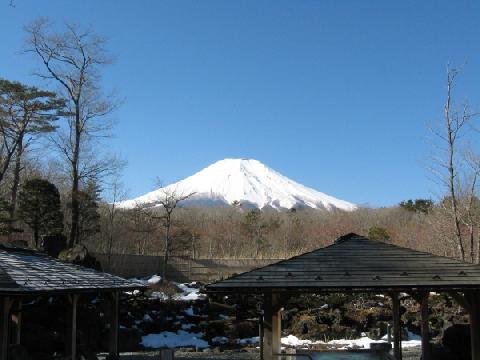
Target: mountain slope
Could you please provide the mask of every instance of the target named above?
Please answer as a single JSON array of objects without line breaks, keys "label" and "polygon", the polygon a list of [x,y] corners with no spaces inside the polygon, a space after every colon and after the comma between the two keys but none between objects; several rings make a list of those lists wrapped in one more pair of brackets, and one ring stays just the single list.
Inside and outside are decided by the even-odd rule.
[{"label": "mountain slope", "polygon": [[333,197],[304,186],[284,176],[254,159],[224,159],[213,164],[195,174],[167,187],[156,190],[134,199],[120,203],[121,207],[130,208],[138,204],[152,204],[166,193],[175,193],[181,195],[195,193],[186,201],[190,203],[195,202],[207,205],[226,205],[236,201],[249,206],[261,208],[268,207],[277,209],[299,207],[321,208],[330,210],[335,208],[350,211],[357,207],[353,204]]}]

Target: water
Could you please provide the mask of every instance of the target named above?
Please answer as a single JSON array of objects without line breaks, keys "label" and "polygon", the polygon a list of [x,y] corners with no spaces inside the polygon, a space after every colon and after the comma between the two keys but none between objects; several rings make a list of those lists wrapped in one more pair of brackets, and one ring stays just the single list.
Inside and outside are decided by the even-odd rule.
[{"label": "water", "polygon": [[[315,352],[309,353],[313,360],[385,360],[389,358],[385,355],[380,353],[370,352],[350,352],[341,351],[337,352]],[[297,359],[307,360],[307,357],[300,357]]]}]

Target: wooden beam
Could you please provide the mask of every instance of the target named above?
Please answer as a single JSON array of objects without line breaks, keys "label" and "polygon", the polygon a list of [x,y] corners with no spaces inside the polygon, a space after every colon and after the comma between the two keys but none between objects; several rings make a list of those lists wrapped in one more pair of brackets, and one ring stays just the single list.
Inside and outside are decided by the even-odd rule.
[{"label": "wooden beam", "polygon": [[280,311],[281,307],[278,295],[274,294],[264,294],[264,327],[263,350],[263,360],[272,360],[278,358],[275,356],[281,352],[281,315]]},{"label": "wooden beam", "polygon": [[480,304],[480,295],[479,291],[470,291],[465,293],[465,297],[470,305],[469,317],[470,319],[470,326],[471,348],[471,360],[480,360]]},{"label": "wooden beam", "polygon": [[400,305],[399,294],[396,292],[391,294],[392,304],[393,326],[393,341],[394,345],[393,349],[394,353],[394,358],[397,360],[402,360],[401,336],[400,311]]},{"label": "wooden beam", "polygon": [[264,360],[263,356],[264,354],[264,324],[263,313],[259,315],[259,337],[260,355],[260,360]]},{"label": "wooden beam", "polygon": [[111,309],[110,318],[110,322],[109,343],[109,352],[111,360],[119,358],[119,293],[120,292],[116,291],[111,294],[110,301],[110,311]]},{"label": "wooden beam", "polygon": [[15,336],[15,344],[20,344],[21,342],[21,336],[22,316],[22,298],[17,298],[16,303],[15,311],[12,315],[12,323],[14,324]]},{"label": "wooden beam", "polygon": [[422,360],[432,360],[432,350],[430,342],[429,314],[428,304],[429,296],[429,292],[425,292],[421,294],[420,301],[421,325],[422,349]]},{"label": "wooden beam", "polygon": [[10,342],[10,312],[13,302],[13,300],[9,297],[4,297],[1,300],[0,323],[0,360],[8,360],[8,349]]},{"label": "wooden beam", "polygon": [[70,356],[72,360],[76,360],[77,350],[77,307],[79,295],[77,293],[72,295],[68,295],[69,304],[70,306],[67,312],[67,332],[65,348],[65,355]]}]

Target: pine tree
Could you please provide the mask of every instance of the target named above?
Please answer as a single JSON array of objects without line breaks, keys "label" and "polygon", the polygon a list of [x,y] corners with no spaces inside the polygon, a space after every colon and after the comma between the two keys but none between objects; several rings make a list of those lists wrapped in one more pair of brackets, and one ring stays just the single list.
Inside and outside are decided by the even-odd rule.
[{"label": "pine tree", "polygon": [[63,214],[60,207],[60,196],[58,190],[55,185],[46,180],[36,178],[29,180],[23,185],[19,195],[18,203],[19,201],[18,217],[30,227],[34,234],[34,239],[35,247],[39,246],[40,235],[46,235],[57,234],[63,232]]},{"label": "pine tree", "polygon": [[28,146],[41,134],[51,132],[56,129],[55,121],[64,113],[65,101],[57,97],[56,93],[39,89],[16,82],[0,79],[0,135],[2,142],[0,164],[0,182],[2,181],[12,162],[14,162],[13,175],[9,207],[10,219],[13,225],[15,216],[17,195],[22,167],[22,157]]},{"label": "pine tree", "polygon": [[100,189],[95,182],[91,181],[87,185],[83,190],[79,192],[78,197],[80,208],[78,228],[79,233],[77,235],[79,243],[83,242],[93,236],[100,231],[100,216],[98,212],[98,205]]}]

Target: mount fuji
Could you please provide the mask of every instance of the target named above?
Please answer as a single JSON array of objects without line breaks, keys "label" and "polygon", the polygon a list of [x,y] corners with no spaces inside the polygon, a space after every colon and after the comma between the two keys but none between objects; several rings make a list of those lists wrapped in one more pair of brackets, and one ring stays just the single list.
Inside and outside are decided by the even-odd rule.
[{"label": "mount fuji", "polygon": [[193,175],[178,182],[156,190],[131,200],[124,201],[117,204],[122,208],[132,208],[138,205],[153,204],[167,194],[175,193],[179,196],[193,194],[187,200],[183,201],[183,205],[227,206],[233,202],[237,202],[248,207],[281,209],[302,208],[312,208],[328,210],[338,209],[348,211],[356,210],[356,205],[333,197],[302,185],[284,176],[255,159],[224,159],[214,163]]}]

